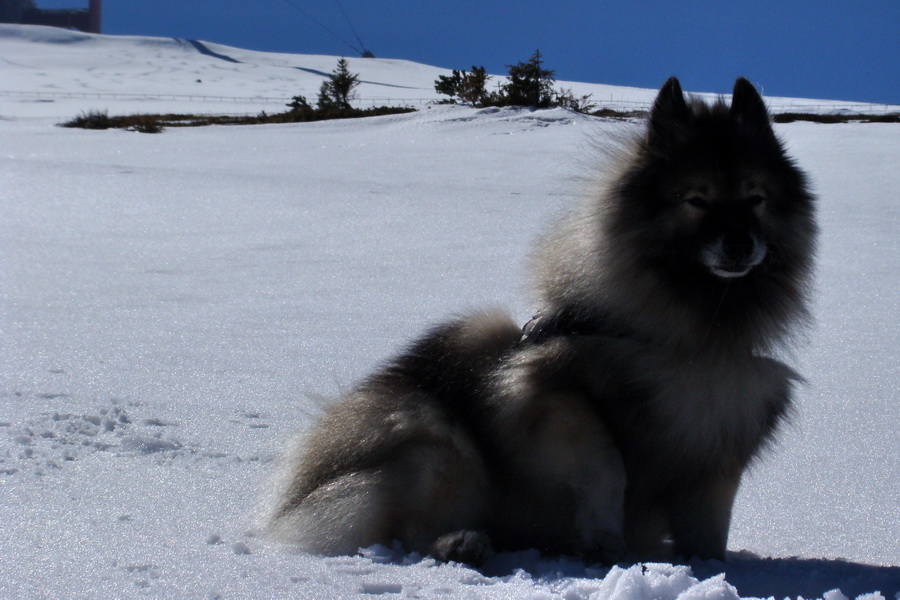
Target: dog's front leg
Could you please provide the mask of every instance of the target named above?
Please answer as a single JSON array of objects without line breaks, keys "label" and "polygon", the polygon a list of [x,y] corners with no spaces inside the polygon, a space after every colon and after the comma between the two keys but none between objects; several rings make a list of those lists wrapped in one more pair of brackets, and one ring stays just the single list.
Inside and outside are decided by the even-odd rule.
[{"label": "dog's front leg", "polygon": [[733,503],[740,483],[740,470],[734,472],[706,478],[685,493],[678,495],[669,506],[669,511],[672,534],[676,552],[684,558],[694,557],[724,560],[727,543]]},{"label": "dog's front leg", "polygon": [[[544,507],[537,506],[535,518],[545,518],[542,537],[552,539],[565,529],[571,537],[567,540],[559,540],[560,550],[580,553],[587,558],[607,562],[616,562],[623,553],[623,509],[626,478],[621,456],[606,428],[581,394],[569,392],[555,392],[512,400],[506,419],[516,446],[514,455],[520,472],[525,473],[535,496],[543,499]],[[563,503],[574,501],[573,510],[559,518],[562,522],[553,517]]]}]

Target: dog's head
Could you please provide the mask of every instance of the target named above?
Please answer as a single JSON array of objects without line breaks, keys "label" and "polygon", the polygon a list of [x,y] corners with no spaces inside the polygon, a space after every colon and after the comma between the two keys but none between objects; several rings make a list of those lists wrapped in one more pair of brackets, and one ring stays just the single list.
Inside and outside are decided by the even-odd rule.
[{"label": "dog's head", "polygon": [[776,267],[797,266],[812,249],[811,199],[802,174],[792,163],[772,129],[765,104],[753,85],[743,77],[736,80],[730,106],[721,101],[711,105],[695,100],[686,100],[678,80],[672,77],[662,86],[650,114],[646,135],[641,140],[636,161],[620,183],[618,217],[612,227],[621,233],[627,231],[627,239],[638,243],[644,256],[666,273],[682,279],[722,281],[747,278]]}]

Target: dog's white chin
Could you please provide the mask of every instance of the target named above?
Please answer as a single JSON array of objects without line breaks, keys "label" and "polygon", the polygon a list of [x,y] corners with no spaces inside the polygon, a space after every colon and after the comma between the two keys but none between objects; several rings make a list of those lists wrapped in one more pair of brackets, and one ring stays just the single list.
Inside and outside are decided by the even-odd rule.
[{"label": "dog's white chin", "polygon": [[716,276],[720,278],[727,279],[731,279],[743,277],[749,274],[753,267],[752,265],[746,267],[746,269],[741,271],[735,271],[725,270],[718,267],[710,267],[712,273]]},{"label": "dog's white chin", "polygon": [[705,247],[701,255],[701,261],[714,276],[724,279],[734,279],[746,276],[758,265],[762,263],[767,253],[766,245],[754,237],[753,251],[749,257],[741,261],[730,261],[723,250],[723,238],[719,238],[715,243]]}]

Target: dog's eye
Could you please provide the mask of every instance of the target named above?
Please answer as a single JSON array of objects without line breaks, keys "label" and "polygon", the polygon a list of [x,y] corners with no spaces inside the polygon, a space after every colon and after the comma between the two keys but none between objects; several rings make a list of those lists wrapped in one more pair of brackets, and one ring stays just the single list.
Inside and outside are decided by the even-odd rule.
[{"label": "dog's eye", "polygon": [[683,202],[687,204],[692,207],[699,209],[707,209],[710,205],[708,200],[705,197],[697,195],[691,195],[683,198]]},{"label": "dog's eye", "polygon": [[758,194],[753,194],[747,198],[748,204],[752,207],[756,207],[761,206],[765,204],[766,200],[765,196]]}]

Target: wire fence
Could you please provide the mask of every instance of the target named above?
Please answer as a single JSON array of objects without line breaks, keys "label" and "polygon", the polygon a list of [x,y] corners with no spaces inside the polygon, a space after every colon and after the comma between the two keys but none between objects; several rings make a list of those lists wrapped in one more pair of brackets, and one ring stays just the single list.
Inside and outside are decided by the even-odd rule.
[{"label": "wire fence", "polygon": [[[36,91],[10,91],[0,90],[0,96],[35,100],[82,99],[151,101],[167,101],[255,105],[278,105],[287,106],[293,97],[265,96],[226,96],[202,94],[160,94],[138,93],[87,92]],[[777,102],[768,102],[769,109],[773,114],[782,113],[831,114],[837,113],[870,114],[900,113],[900,105],[859,103],[859,102]],[[361,107],[383,106],[424,107],[441,101],[433,96],[425,98],[405,98],[371,97],[355,99],[354,104]],[[648,111],[651,107],[653,102],[611,98],[607,99],[593,99],[595,109],[608,109],[626,112]]]},{"label": "wire fence", "polygon": [[854,103],[812,104],[788,102],[789,103],[767,103],[770,113],[797,113],[820,114],[844,113],[861,114],[893,114],[900,113],[900,105]]},{"label": "wire fence", "polygon": [[148,100],[171,101],[213,102],[232,103],[251,103],[269,104],[277,102],[289,102],[291,98],[252,96],[245,97],[231,96],[222,96],[186,94],[164,94],[130,93],[90,92],[25,91],[0,91],[0,96],[18,97],[25,99],[95,99],[118,100]]},{"label": "wire fence", "polygon": [[[14,97],[33,100],[80,99],[154,101],[169,101],[242,104],[281,104],[286,105],[292,101],[293,97],[279,96],[226,96],[202,94],[163,94],[141,93],[87,92],[33,91],[10,91],[0,90],[0,96]],[[423,98],[370,98],[355,99],[354,104],[369,106],[424,106],[438,101],[435,97]]]}]

